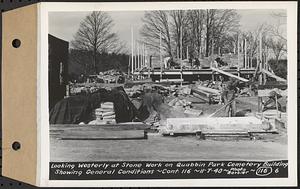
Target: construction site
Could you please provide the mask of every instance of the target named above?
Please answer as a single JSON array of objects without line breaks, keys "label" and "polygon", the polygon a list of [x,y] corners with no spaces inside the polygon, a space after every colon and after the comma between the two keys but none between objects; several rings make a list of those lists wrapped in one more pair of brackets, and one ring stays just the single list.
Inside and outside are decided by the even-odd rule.
[{"label": "construction site", "polygon": [[[245,37],[238,35],[234,47],[226,51],[211,45],[208,56],[195,56],[192,48],[187,45],[183,46],[183,31],[179,37],[175,56],[169,57],[162,42],[166,40],[160,32],[157,36],[158,45],[156,54],[151,51],[150,45],[141,39],[135,38],[133,29],[131,27],[131,45],[126,72],[115,69],[100,72],[79,78],[74,82],[64,76],[68,71],[68,55],[69,43],[49,34],[49,48],[53,48],[49,57],[49,108],[51,161],[57,162],[72,161],[154,161],[231,160],[276,160],[287,159],[287,91],[288,87],[286,79],[275,74],[270,65],[272,54],[264,41],[264,33],[258,33],[256,47]],[[206,52],[204,47],[198,52]]]}]

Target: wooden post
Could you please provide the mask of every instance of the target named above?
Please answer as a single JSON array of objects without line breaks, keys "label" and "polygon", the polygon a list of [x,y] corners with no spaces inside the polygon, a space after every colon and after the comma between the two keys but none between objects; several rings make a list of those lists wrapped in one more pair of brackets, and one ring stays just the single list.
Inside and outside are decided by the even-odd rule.
[{"label": "wooden post", "polygon": [[238,59],[237,57],[238,63],[238,70],[240,67],[240,44],[239,39],[239,35],[238,33],[237,47],[237,53]]},{"label": "wooden post", "polygon": [[137,41],[137,69],[140,70],[140,55],[139,48],[139,44]]},{"label": "wooden post", "polygon": [[160,47],[160,80],[162,80],[162,46],[161,48],[162,44],[162,40],[161,31],[160,32],[160,37],[159,41]]},{"label": "wooden post", "polygon": [[276,110],[276,116],[278,119],[279,115],[279,111],[278,102],[277,93],[275,96]]},{"label": "wooden post", "polygon": [[145,56],[145,44],[143,42],[143,67],[147,66],[146,65]]},{"label": "wooden post", "polygon": [[129,57],[128,61],[129,59],[128,67],[128,73],[127,73],[129,77],[130,74],[132,65],[131,64],[131,56],[129,56]]},{"label": "wooden post", "polygon": [[247,68],[248,68],[247,65],[247,42],[245,38],[244,41],[244,67]]},{"label": "wooden post", "polygon": [[133,76],[134,70],[134,46],[133,31],[133,27],[131,27],[131,72]]},{"label": "wooden post", "polygon": [[187,61],[189,58],[189,50],[187,45],[187,49],[186,53]]},{"label": "wooden post", "polygon": [[249,69],[250,67],[250,56],[248,56],[248,64],[247,65]]},{"label": "wooden post", "polygon": [[[261,70],[262,72],[262,33],[260,33],[259,36],[259,65],[260,71],[259,80],[259,84],[262,85],[263,83],[262,79],[263,81]],[[262,97],[258,97],[258,112],[262,112]],[[262,114],[261,119],[263,119],[263,115]]]},{"label": "wooden post", "polygon": [[182,31],[182,27],[181,25],[180,32],[180,57],[182,61],[183,57],[183,40],[182,42],[183,38],[183,34],[182,36],[183,29]]},{"label": "wooden post", "polygon": [[262,97],[258,97],[258,112],[261,113],[262,111]]},{"label": "wooden post", "polygon": [[136,50],[137,46],[137,42],[135,40],[135,59],[134,70],[136,71],[137,70],[138,62],[137,49]]},{"label": "wooden post", "polygon": [[[266,55],[267,57],[266,52],[265,50],[264,62],[263,67],[264,70],[267,70],[267,63],[266,62],[267,58]],[[266,84],[267,78],[265,73],[263,71],[263,84]]]},{"label": "wooden post", "polygon": [[233,49],[234,47],[233,52],[235,55],[236,53],[236,48],[235,43]]},{"label": "wooden post", "polygon": [[212,43],[211,52],[212,50],[211,55],[214,55],[214,40],[212,38]]},{"label": "wooden post", "polygon": [[183,58],[183,32],[182,27],[181,25],[181,30],[180,35],[181,33],[180,40],[180,44],[181,48],[180,46],[181,52],[180,50],[181,56],[180,60],[181,62],[181,70],[180,74],[181,78],[181,85],[182,87],[183,74],[182,70],[183,72],[183,60],[182,62]]},{"label": "wooden post", "polygon": [[66,97],[65,95],[66,98],[70,96],[70,85],[68,83],[66,86]]},{"label": "wooden post", "polygon": [[261,80],[263,80],[261,72],[262,70],[262,33],[260,33],[259,40],[259,66],[260,70],[259,83],[261,86],[263,83],[263,81]]},{"label": "wooden post", "polygon": [[266,58],[265,63],[265,68],[268,72],[269,71],[268,66],[268,57],[269,59],[268,54],[268,48],[266,45],[266,54],[265,52],[266,56],[265,60]]}]

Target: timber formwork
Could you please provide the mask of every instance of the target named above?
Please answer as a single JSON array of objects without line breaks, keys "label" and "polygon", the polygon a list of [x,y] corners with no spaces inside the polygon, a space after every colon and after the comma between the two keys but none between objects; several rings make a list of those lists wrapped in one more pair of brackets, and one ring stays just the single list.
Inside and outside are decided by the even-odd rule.
[{"label": "timber formwork", "polygon": [[[182,73],[182,79],[185,81],[193,81],[202,80],[200,81],[208,80],[212,80],[212,78],[217,78],[218,75],[222,75],[226,80],[229,77],[227,76],[217,72],[210,68],[203,68],[201,69],[185,69],[181,71],[181,69],[176,69],[164,70],[162,71],[154,69],[149,72],[150,71],[142,71],[138,72],[138,71],[134,72],[134,75],[138,76],[149,76],[149,73],[151,78],[154,81],[162,79],[166,80],[167,79],[180,79]],[[245,68],[241,69],[235,68],[231,68],[229,69],[223,69],[222,71],[245,78],[250,78],[253,76],[255,72],[255,68]]]}]

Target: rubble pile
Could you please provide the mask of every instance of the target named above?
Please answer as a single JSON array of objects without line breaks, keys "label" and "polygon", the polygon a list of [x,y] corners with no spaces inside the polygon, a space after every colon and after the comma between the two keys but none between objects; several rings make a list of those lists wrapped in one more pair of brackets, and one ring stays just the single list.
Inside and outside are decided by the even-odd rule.
[{"label": "rubble pile", "polygon": [[144,94],[146,92],[156,92],[164,96],[168,96],[170,92],[170,89],[171,88],[156,84],[143,84],[141,85],[135,85],[130,88],[125,88],[125,90],[128,96],[132,98],[137,98]]},{"label": "rubble pile", "polygon": [[91,94],[95,92],[101,88],[102,88],[104,87],[90,85],[80,86],[82,85],[78,85],[72,84],[74,85],[69,85],[70,93],[71,96],[75,95],[84,94]]},{"label": "rubble pile", "polygon": [[99,75],[97,75],[97,78],[103,81],[103,83],[123,83],[124,81],[124,74],[122,72],[114,70],[107,70],[109,71],[101,72],[100,71]]},{"label": "rubble pile", "polygon": [[180,111],[183,111],[185,115],[186,114],[191,116],[195,116],[197,117],[201,115],[202,115],[203,112],[201,110],[195,109],[192,106],[192,102],[189,101],[183,98],[185,97],[181,96],[180,96],[175,98],[168,103],[168,105]]}]

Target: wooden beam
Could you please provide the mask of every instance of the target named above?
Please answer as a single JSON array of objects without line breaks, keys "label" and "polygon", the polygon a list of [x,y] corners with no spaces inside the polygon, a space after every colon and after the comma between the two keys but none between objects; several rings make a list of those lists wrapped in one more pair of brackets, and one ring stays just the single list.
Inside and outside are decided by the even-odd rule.
[{"label": "wooden beam", "polygon": [[197,89],[207,92],[219,95],[220,94],[220,90],[214,89],[208,87],[200,86],[201,85],[197,86]]},{"label": "wooden beam", "polygon": [[261,70],[261,71],[270,77],[271,77],[277,80],[277,81],[286,82],[287,82],[287,80],[275,75],[275,74],[272,73],[264,69]]},{"label": "wooden beam", "polygon": [[[262,69],[262,63],[263,65],[262,60],[262,33],[260,33],[259,36],[259,66],[260,70],[259,70],[261,73]],[[261,74],[259,76],[259,84],[262,85],[263,83],[263,78]]]},{"label": "wooden beam", "polygon": [[74,124],[66,125],[62,124],[50,125],[50,137],[63,140],[125,140],[142,139],[146,139],[147,137],[144,130],[150,127],[146,125],[141,123],[134,124],[136,123],[131,123],[129,124],[114,124],[108,125],[110,124],[100,125],[72,125]]},{"label": "wooden beam", "polygon": [[98,129],[115,130],[144,130],[150,128],[150,126],[140,122],[127,122],[129,123],[111,124],[94,125],[82,124],[84,125],[72,124],[51,124],[50,127],[50,133],[51,131],[60,130],[72,130],[77,129],[75,130],[90,131],[97,131]]},{"label": "wooden beam", "polygon": [[131,72],[132,76],[134,72],[134,43],[133,32],[133,28],[131,25]]},{"label": "wooden beam", "polygon": [[238,79],[239,80],[244,82],[248,82],[249,80],[235,75],[224,71],[213,67],[211,67],[212,70],[228,76],[234,78]]},{"label": "wooden beam", "polygon": [[193,96],[207,103],[211,102],[210,101],[208,97],[202,95],[196,94],[198,93],[193,93]]},{"label": "wooden beam", "polygon": [[75,130],[62,132],[60,135],[53,136],[56,138],[63,140],[130,140],[145,139],[147,138],[145,132],[142,130],[125,130],[121,131],[107,130],[101,129],[97,131],[85,131]]},{"label": "wooden beam", "polygon": [[192,88],[191,92],[192,90],[192,93],[195,93],[201,96],[203,96],[209,98],[210,98],[212,94],[206,91],[205,91],[198,89]]}]

